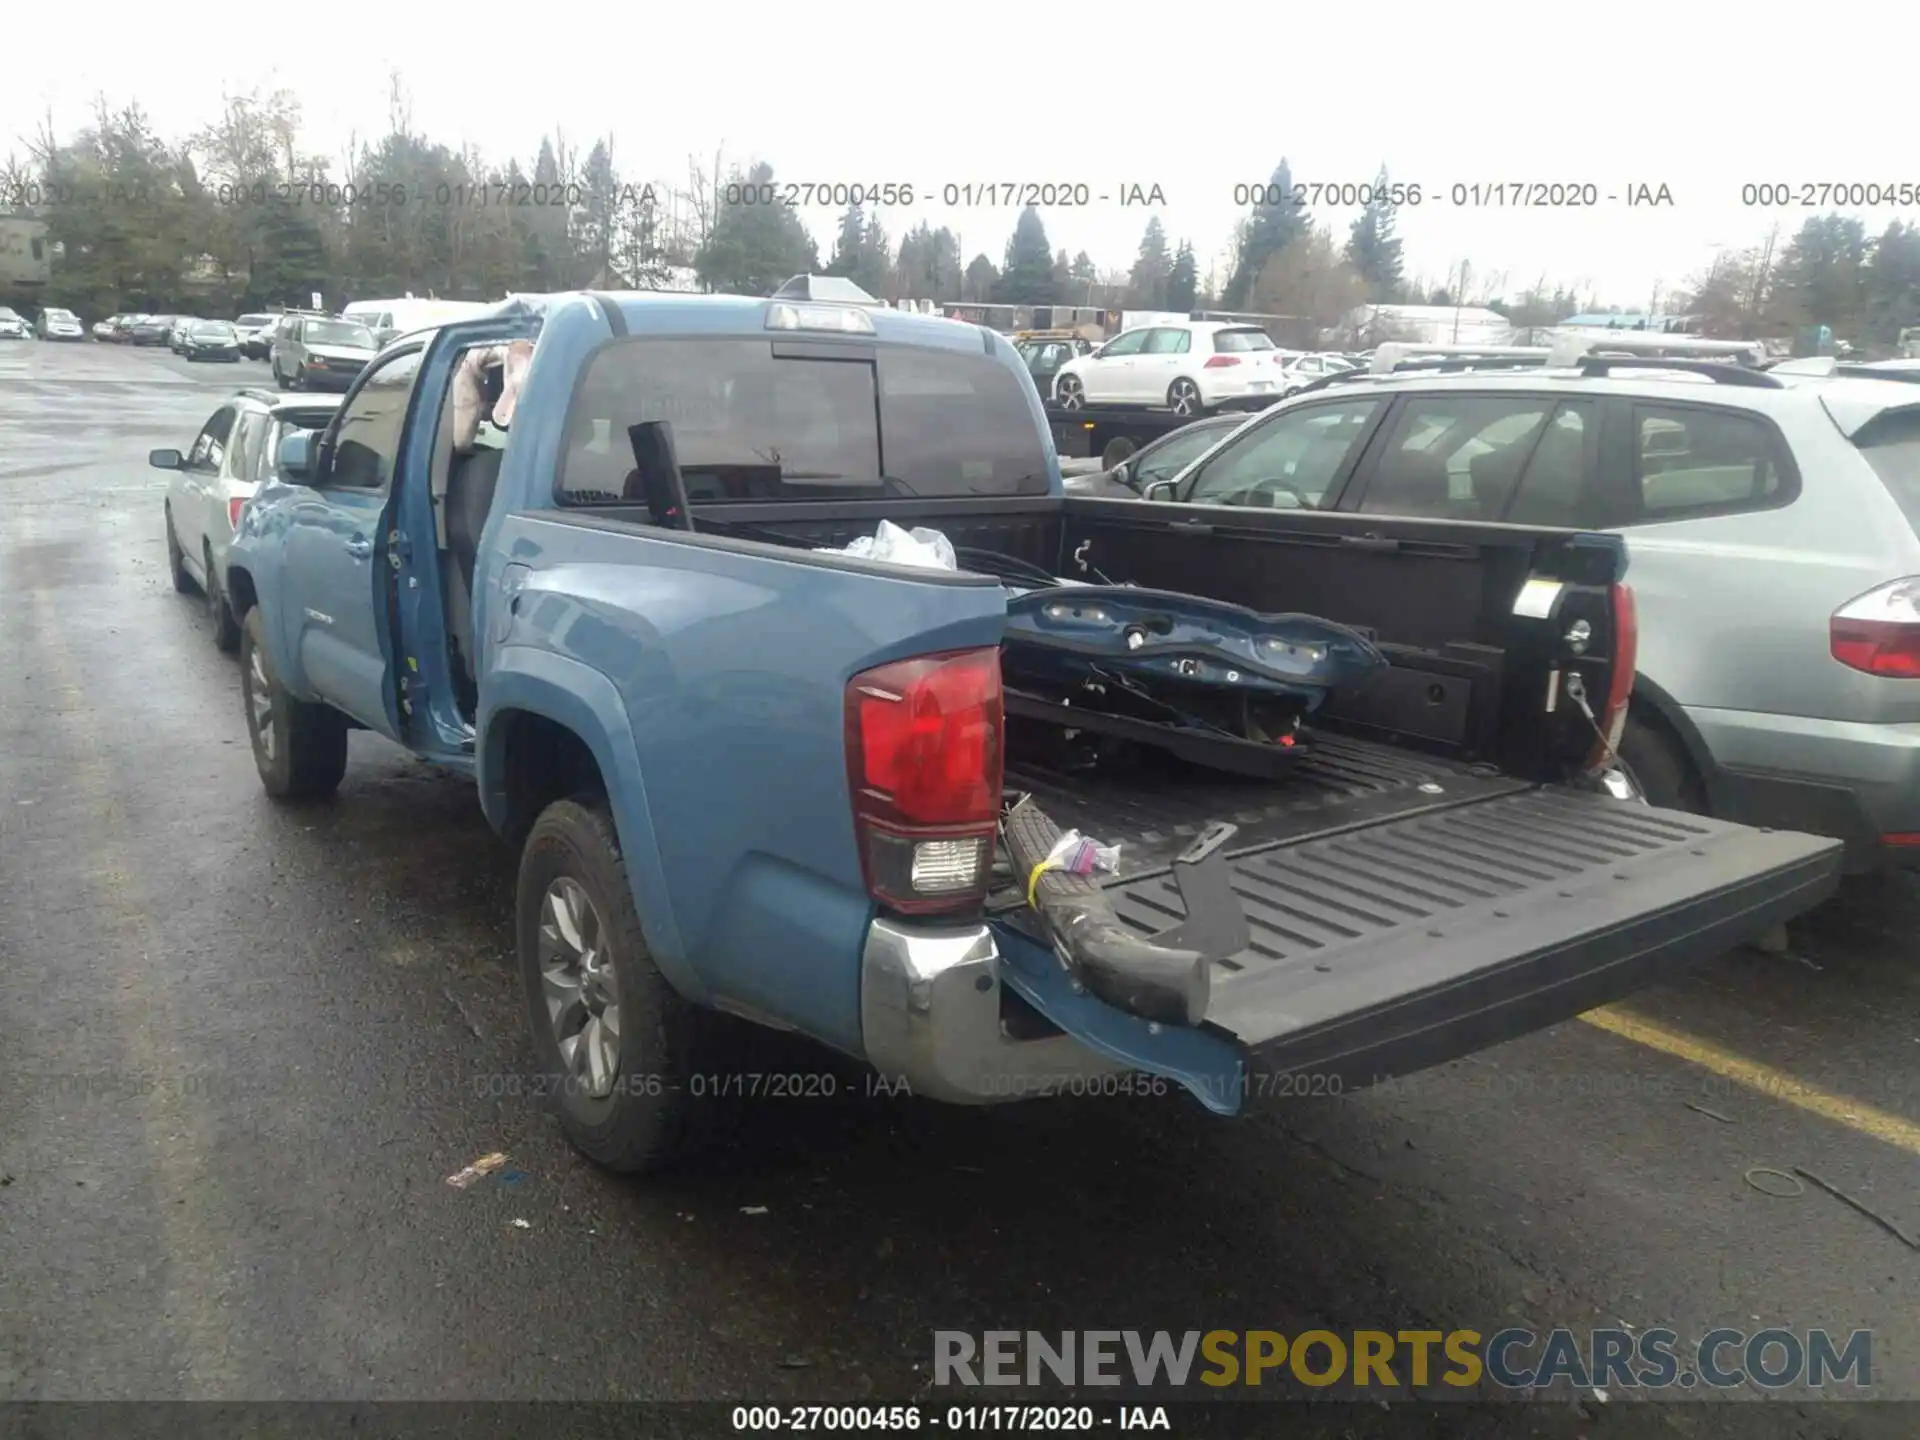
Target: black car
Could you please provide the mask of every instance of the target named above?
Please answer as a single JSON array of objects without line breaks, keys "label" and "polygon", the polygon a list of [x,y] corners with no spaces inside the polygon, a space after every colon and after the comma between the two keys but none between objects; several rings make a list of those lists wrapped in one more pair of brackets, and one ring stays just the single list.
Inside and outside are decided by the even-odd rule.
[{"label": "black car", "polygon": [[138,347],[167,345],[171,331],[179,317],[171,315],[147,315],[136,320],[130,329],[128,338],[133,345]]},{"label": "black car", "polygon": [[188,361],[211,360],[238,362],[241,357],[241,338],[234,325],[229,322],[216,320],[195,320],[187,327],[182,338],[181,351]]},{"label": "black car", "polygon": [[1113,467],[1093,474],[1064,476],[1063,485],[1066,493],[1137,500],[1146,486],[1157,481],[1169,481],[1205,453],[1250,420],[1246,413],[1227,412],[1192,422],[1154,440]]}]

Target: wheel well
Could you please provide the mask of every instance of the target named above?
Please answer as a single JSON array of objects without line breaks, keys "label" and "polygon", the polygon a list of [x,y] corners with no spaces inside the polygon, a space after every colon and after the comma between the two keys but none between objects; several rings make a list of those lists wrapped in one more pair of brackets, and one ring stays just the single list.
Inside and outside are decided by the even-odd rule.
[{"label": "wheel well", "polygon": [[236,620],[243,620],[245,616],[257,603],[257,593],[249,571],[238,567],[229,569],[227,580],[228,601]]},{"label": "wheel well", "polygon": [[1630,699],[1628,711],[1629,720],[1642,724],[1669,746],[1685,770],[1685,777],[1698,792],[1701,800],[1712,810],[1715,796],[1708,776],[1693,745],[1669,715],[1663,702],[1638,684]]},{"label": "wheel well", "polygon": [[492,724],[505,727],[502,743],[502,787],[505,803],[501,833],[516,848],[549,803],[583,792],[606,793],[605,781],[591,748],[576,732],[545,716],[516,710],[496,717]]}]

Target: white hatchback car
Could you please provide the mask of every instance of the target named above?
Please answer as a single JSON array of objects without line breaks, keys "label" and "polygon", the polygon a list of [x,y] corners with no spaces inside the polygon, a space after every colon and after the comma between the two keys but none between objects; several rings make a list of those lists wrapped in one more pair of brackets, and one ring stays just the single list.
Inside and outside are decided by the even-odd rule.
[{"label": "white hatchback car", "polygon": [[1280,398],[1286,353],[1278,350],[1269,336],[1258,327],[1231,323],[1192,321],[1138,327],[1125,331],[1089,355],[1068,361],[1054,375],[1052,399],[1066,410],[1093,405],[1118,405],[1169,409],[1177,415],[1196,416],[1225,407],[1259,408]]},{"label": "white hatchback car", "polygon": [[229,546],[245,505],[273,470],[281,439],[293,431],[324,428],[332,418],[342,397],[337,395],[282,396],[263,390],[243,390],[219,406],[187,452],[161,448],[150,452],[150,465],[172,472],[165,499],[166,540],[171,574],[175,591],[204,595],[213,619],[215,643],[224,651],[238,648],[239,626],[227,600],[226,570]]}]

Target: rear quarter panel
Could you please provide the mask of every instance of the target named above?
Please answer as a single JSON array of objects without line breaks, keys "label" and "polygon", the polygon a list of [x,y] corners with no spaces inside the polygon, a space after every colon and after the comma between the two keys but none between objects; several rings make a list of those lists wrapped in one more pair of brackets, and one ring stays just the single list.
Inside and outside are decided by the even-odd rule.
[{"label": "rear quarter panel", "polygon": [[1640,621],[1638,669],[1682,706],[1869,723],[1920,721],[1920,686],[1863,675],[1833,661],[1829,646],[1829,617],[1849,600],[1891,579],[1920,572],[1920,543],[1871,468],[1824,414],[1808,410],[1778,419],[1798,461],[1801,491],[1794,503],[1777,509],[1634,526],[1622,531],[1630,551],[1628,581],[1634,589]]}]

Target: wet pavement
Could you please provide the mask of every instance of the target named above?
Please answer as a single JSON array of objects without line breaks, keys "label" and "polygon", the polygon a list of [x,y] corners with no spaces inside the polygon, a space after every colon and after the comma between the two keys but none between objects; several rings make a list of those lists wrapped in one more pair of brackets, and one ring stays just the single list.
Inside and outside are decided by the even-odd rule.
[{"label": "wet pavement", "polygon": [[[359,732],[340,796],[320,807],[278,808],[254,776],[232,660],[216,651],[201,603],[172,592],[161,534],[165,474],[144,465],[150,446],[186,446],[225,390],[266,373],[87,343],[0,349],[0,1291],[0,1399],[702,1399],[940,1404],[957,1397],[928,1387],[934,1330],[1592,1328],[1872,1329],[1874,1394],[1920,1399],[1920,1254],[1816,1185],[1772,1199],[1745,1178],[1752,1168],[1810,1169],[1911,1233],[1920,1227],[1920,900],[1905,883],[1858,892],[1797,926],[1787,955],[1740,951],[1632,1001],[1607,1025],[1576,1021],[1393,1088],[1220,1122],[1179,1099],[1080,1099],[975,1113],[868,1095],[849,1071],[832,1099],[767,1101],[730,1140],[687,1169],[640,1182],[606,1176],[575,1156],[531,1093],[510,922],[514,859],[484,825],[471,787]],[[1754,1435],[1755,1407],[1615,1393],[1489,1420],[1474,1434]],[[1766,1407],[1783,1434],[1912,1434],[1916,1412],[1819,1402],[1800,1390]],[[463,1191],[445,1178],[492,1150],[511,1163]]]}]

